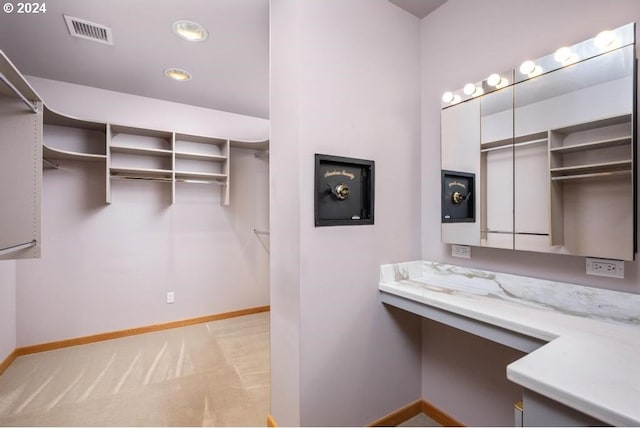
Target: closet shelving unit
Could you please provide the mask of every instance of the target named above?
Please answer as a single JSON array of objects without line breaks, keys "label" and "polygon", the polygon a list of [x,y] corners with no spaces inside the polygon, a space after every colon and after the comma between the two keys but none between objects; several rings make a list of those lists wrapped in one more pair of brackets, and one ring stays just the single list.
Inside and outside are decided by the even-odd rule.
[{"label": "closet shelving unit", "polygon": [[106,136],[106,124],[102,123],[83,120],[64,115],[50,109],[45,106],[43,118],[44,124],[43,158],[47,160],[73,160],[95,162],[106,162],[105,144]]},{"label": "closet shelving unit", "polygon": [[[170,184],[172,195],[170,200],[175,201],[176,183],[215,184],[222,186],[221,200],[223,205],[230,205],[230,153],[231,141],[227,139],[160,130],[83,120],[61,114],[45,107],[44,113],[45,135],[43,146],[43,158],[55,167],[54,161],[66,160],[104,163],[106,178],[106,202],[111,204],[111,184],[113,179],[152,181]],[[255,143],[262,147],[267,144],[263,142]],[[240,146],[247,143],[239,142]]]},{"label": "closet shelving unit", "polygon": [[552,181],[604,178],[622,175],[628,175],[632,174],[633,160],[631,126],[631,115],[622,115],[588,123],[575,125],[550,131],[551,141],[550,152],[550,175]]},{"label": "closet shelving unit", "polygon": [[222,194],[223,204],[228,206],[230,194],[229,178],[230,166],[229,162],[230,146],[230,141],[226,139],[213,138],[179,133],[174,133],[175,144],[174,149],[174,167],[175,181],[189,183],[215,183],[223,186]]},{"label": "closet shelving unit", "polygon": [[[550,140],[549,157],[551,240],[552,245],[565,245],[565,218],[577,216],[582,209],[574,202],[568,202],[580,195],[588,195],[601,201],[598,205],[601,221],[615,221],[619,216],[617,212],[622,204],[633,198],[633,170],[634,154],[632,130],[632,114],[625,114],[586,123],[577,124],[549,131]],[[629,259],[626,249],[629,245],[620,245],[608,251],[621,259]],[[598,249],[589,244],[583,249],[585,253],[598,255]],[[575,243],[581,241],[574,238]]]}]

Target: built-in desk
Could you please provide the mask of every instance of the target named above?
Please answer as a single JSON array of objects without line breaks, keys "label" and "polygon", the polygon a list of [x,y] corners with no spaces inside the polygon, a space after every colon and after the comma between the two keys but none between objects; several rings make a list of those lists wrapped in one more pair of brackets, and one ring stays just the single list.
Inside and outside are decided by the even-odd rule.
[{"label": "built-in desk", "polygon": [[461,329],[526,352],[526,356],[507,366],[507,378],[532,392],[609,424],[627,426],[640,426],[640,295],[605,290],[576,285],[425,261],[416,261],[381,266],[379,287],[382,302]]}]

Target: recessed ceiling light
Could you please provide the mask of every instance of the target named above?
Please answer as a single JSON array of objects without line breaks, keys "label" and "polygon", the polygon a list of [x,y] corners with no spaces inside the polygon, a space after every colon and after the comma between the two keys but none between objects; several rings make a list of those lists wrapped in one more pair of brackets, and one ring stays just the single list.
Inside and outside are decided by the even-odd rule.
[{"label": "recessed ceiling light", "polygon": [[169,68],[164,71],[164,72],[166,76],[174,80],[179,81],[186,81],[191,79],[191,74],[188,72],[184,70],[175,68]]},{"label": "recessed ceiling light", "polygon": [[192,21],[182,20],[178,20],[173,23],[172,27],[175,34],[184,39],[188,41],[203,41],[207,39],[208,33],[206,29],[201,25],[197,23]]}]

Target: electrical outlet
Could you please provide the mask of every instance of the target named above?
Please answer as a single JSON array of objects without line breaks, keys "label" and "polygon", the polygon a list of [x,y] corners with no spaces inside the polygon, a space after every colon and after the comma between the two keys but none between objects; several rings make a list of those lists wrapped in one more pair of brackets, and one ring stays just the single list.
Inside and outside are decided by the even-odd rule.
[{"label": "electrical outlet", "polygon": [[611,259],[592,258],[586,257],[586,274],[593,275],[617,278],[624,278],[624,261]]},{"label": "electrical outlet", "polygon": [[175,302],[175,296],[174,292],[170,291],[168,291],[166,297],[166,303],[170,304]]},{"label": "electrical outlet", "polygon": [[455,245],[455,244],[451,246],[452,256],[454,257],[470,259],[471,257],[471,247],[469,246],[459,245]]}]

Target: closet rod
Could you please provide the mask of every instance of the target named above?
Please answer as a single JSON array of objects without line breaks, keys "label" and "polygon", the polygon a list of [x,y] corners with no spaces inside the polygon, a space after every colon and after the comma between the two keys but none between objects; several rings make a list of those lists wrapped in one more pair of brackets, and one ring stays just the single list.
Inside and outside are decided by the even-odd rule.
[{"label": "closet rod", "polygon": [[24,249],[35,246],[37,244],[37,240],[34,239],[31,241],[15,245],[0,249],[0,255],[8,254],[9,253],[23,249]]},{"label": "closet rod", "polygon": [[253,230],[256,235],[270,235],[270,232],[268,231],[262,231],[254,228]]},{"label": "closet rod", "polygon": [[31,109],[33,113],[38,113],[38,111],[37,107],[24,96],[6,77],[3,73],[0,73],[0,80],[17,96]]}]

